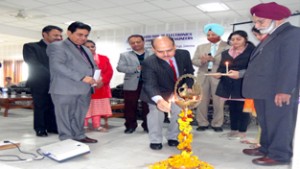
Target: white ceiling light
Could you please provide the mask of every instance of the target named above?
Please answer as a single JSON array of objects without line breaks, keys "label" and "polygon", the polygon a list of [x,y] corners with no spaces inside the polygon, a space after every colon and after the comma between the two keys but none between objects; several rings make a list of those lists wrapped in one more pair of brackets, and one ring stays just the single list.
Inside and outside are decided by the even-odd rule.
[{"label": "white ceiling light", "polygon": [[66,25],[70,25],[74,22],[76,21],[68,21],[64,23]]},{"label": "white ceiling light", "polygon": [[216,3],[209,3],[201,4],[197,5],[197,9],[198,8],[204,12],[216,12],[229,10],[229,9],[225,4],[218,2],[214,2]]}]

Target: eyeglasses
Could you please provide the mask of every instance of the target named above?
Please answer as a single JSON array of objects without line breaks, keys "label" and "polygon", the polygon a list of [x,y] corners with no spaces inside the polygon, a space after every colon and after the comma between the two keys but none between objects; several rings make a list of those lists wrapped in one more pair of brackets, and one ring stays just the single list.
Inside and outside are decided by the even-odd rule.
[{"label": "eyeglasses", "polygon": [[258,19],[255,21],[253,21],[253,24],[256,25],[256,24],[263,25],[266,21],[268,19]]}]

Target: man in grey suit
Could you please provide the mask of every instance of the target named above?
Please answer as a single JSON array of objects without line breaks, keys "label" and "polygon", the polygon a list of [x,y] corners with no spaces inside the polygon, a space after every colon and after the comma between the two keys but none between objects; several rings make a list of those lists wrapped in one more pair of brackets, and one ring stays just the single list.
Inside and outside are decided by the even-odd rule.
[{"label": "man in grey suit", "polygon": [[164,112],[172,112],[170,123],[168,130],[168,135],[167,137],[169,146],[177,146],[178,144],[177,137],[179,133],[178,125],[177,121],[181,108],[174,103],[171,103],[171,108],[170,105],[169,100],[172,96],[177,78],[185,74],[193,74],[194,72],[189,52],[185,50],[180,50],[176,48],[174,41],[171,37],[165,36],[153,39],[152,44],[153,50],[155,54],[147,58],[143,63],[143,70],[142,74],[144,82],[144,84],[141,95],[142,100],[148,103],[149,109],[149,114],[147,115],[147,119],[149,132],[150,144],[150,148],[154,150],[158,150],[162,149],[163,133],[162,135],[164,116]]},{"label": "man in grey suit", "polygon": [[98,68],[94,62],[93,57],[89,49],[82,45],[86,42],[86,40],[92,27],[81,22],[73,22],[68,28],[67,34],[68,38],[63,41],[52,43],[48,46],[47,51],[49,58],[51,79],[49,92],[51,95],[55,108],[55,112],[57,123],[59,136],[59,140],[72,139],[85,143],[96,143],[97,140],[89,138],[85,135],[84,126],[84,119],[90,103],[90,98],[93,88],[90,86],[99,85],[99,79],[95,80],[93,77],[94,71]]},{"label": "man in grey suit", "polygon": [[249,64],[244,76],[243,87],[243,95],[247,98],[253,98],[259,124],[261,128],[261,137],[260,141],[261,147],[254,149],[244,149],[243,152],[248,155],[257,156],[262,156],[251,161],[258,165],[277,165],[288,164],[291,160],[293,153],[292,149],[294,132],[296,120],[299,92],[299,79],[300,73],[299,69],[300,53],[300,28],[293,26],[284,19],[291,15],[290,10],[284,6],[272,2],[270,3],[262,3],[251,8],[252,19],[257,29],[263,34],[268,34],[267,38],[259,44],[250,57]]},{"label": "man in grey suit", "polygon": [[202,100],[197,109],[196,114],[196,118],[198,125],[197,131],[203,131],[209,128],[209,121],[207,116],[208,112],[208,107],[211,99],[213,106],[213,118],[211,122],[211,127],[217,132],[221,132],[223,131],[222,127],[224,119],[224,101],[220,99],[220,97],[215,94],[217,87],[219,83],[219,79],[217,79],[211,76],[205,76],[205,74],[210,73],[216,73],[217,69],[218,69],[221,58],[221,53],[225,50],[229,48],[229,46],[225,41],[221,40],[221,37],[224,33],[224,29],[220,24],[211,23],[213,24],[208,24],[204,26],[204,32],[207,36],[207,40],[211,43],[207,43],[197,46],[194,56],[192,60],[193,65],[199,67],[197,74],[197,80],[201,83],[202,91]]},{"label": "man in grey suit", "polygon": [[[127,134],[133,133],[137,127],[137,120],[138,102],[143,84],[143,80],[141,74],[142,68],[141,63],[142,65],[143,60],[153,53],[144,48],[144,37],[141,35],[135,34],[128,37],[128,42],[132,49],[132,51],[125,52],[120,54],[120,56],[117,68],[118,71],[125,73],[123,89],[124,93],[124,97],[125,107],[124,111],[125,115],[125,126],[126,128],[124,132]],[[148,132],[147,121],[146,117],[149,111],[147,103],[142,102],[142,119],[143,121],[142,126],[144,131]]]}]

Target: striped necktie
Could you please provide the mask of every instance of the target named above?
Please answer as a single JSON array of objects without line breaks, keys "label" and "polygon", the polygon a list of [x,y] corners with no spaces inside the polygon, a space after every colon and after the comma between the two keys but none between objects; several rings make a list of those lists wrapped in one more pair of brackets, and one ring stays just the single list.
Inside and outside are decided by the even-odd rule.
[{"label": "striped necktie", "polygon": [[86,63],[90,64],[89,60],[88,60],[86,55],[85,54],[83,50],[82,50],[80,45],[75,46],[77,47],[81,54]]},{"label": "striped necktie", "polygon": [[[211,44],[211,47],[210,52],[212,57],[214,57],[216,53],[217,49],[215,48],[217,48],[217,44]],[[213,62],[211,61],[209,61],[208,64],[208,70],[212,70],[213,66]]]},{"label": "striped necktie", "polygon": [[175,68],[173,61],[174,60],[169,59],[169,63],[171,68],[173,72],[173,76],[175,81],[177,81],[177,76]]}]

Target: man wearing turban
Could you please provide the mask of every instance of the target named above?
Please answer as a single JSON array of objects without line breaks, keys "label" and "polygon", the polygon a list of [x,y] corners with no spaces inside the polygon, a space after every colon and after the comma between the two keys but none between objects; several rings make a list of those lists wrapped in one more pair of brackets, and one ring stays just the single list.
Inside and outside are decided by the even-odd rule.
[{"label": "man wearing turban", "polygon": [[[213,24],[208,24],[204,26],[204,32],[206,35],[209,42],[198,46],[192,60],[193,65],[198,67],[197,80],[199,80],[202,85],[202,89],[203,93],[202,100],[198,107],[197,106],[196,118],[198,125],[197,131],[203,131],[208,129],[209,125],[217,132],[221,132],[223,131],[222,127],[224,119],[224,101],[217,96],[215,94],[219,81],[219,79],[214,78],[210,76],[205,76],[205,74],[210,73],[215,73],[219,66],[222,51],[229,48],[228,44],[224,41],[221,40],[221,37],[224,33],[224,29],[220,24],[211,23]],[[207,116],[208,110],[208,106],[212,97],[213,109],[213,118],[210,125]]]},{"label": "man wearing turban", "polygon": [[255,26],[262,34],[268,34],[268,38],[261,42],[253,52],[250,58],[248,67],[244,75],[243,88],[242,87],[244,97],[253,99],[257,113],[258,122],[262,130],[260,143],[261,147],[254,149],[244,149],[243,153],[254,156],[262,156],[251,161],[258,165],[275,165],[288,164],[291,160],[293,153],[292,144],[296,120],[299,92],[299,80],[300,74],[299,70],[300,50],[300,28],[293,26],[285,20],[292,14],[289,9],[274,2],[258,4],[251,8],[252,19]]}]

